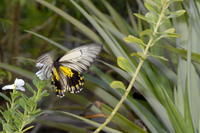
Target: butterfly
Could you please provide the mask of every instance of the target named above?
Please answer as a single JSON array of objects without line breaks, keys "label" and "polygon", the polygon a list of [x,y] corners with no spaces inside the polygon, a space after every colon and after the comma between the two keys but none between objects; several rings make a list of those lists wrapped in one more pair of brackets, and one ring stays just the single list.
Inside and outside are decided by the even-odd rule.
[{"label": "butterfly", "polygon": [[38,58],[36,62],[36,67],[39,68],[39,71],[35,73],[40,80],[44,80],[51,79],[51,82],[55,89],[57,96],[62,97],[64,96],[66,91],[72,93],[79,93],[83,88],[84,82],[84,78],[81,74],[88,69],[94,61],[100,52],[102,48],[102,46],[101,45],[93,44],[88,44],[90,45],[86,45],[75,48],[65,54],[64,56],[60,57],[54,61],[52,55],[48,53],[43,55]]}]

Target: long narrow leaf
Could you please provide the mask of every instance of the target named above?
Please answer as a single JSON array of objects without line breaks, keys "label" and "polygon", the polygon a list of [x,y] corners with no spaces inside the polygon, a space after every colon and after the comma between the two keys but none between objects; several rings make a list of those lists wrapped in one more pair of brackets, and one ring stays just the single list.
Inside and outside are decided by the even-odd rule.
[{"label": "long narrow leaf", "polygon": [[101,43],[101,41],[99,37],[98,37],[96,33],[91,30],[85,25],[76,19],[60,9],[49,3],[43,0],[35,0],[39,3],[47,7],[58,14],[59,15],[61,16],[75,26],[81,31],[85,34],[90,38],[96,42],[99,43]]},{"label": "long narrow leaf", "polygon": [[[91,125],[95,127],[101,126],[100,125],[100,124],[91,120],[85,118],[71,113],[62,111],[48,111],[48,110],[43,113],[53,114],[55,113],[68,117],[69,116],[83,121],[90,125]],[[103,130],[109,133],[123,133],[121,132],[116,130],[108,127],[105,127]]]},{"label": "long narrow leaf", "polygon": [[27,32],[34,35],[35,36],[36,36],[44,40],[57,47],[65,51],[68,51],[68,49],[60,44],[52,40],[51,40],[48,38],[35,32],[26,30],[26,32]]},{"label": "long narrow leaf", "polygon": [[13,65],[8,64],[4,63],[0,63],[0,68],[2,68],[15,73],[23,76],[29,79],[33,79],[34,75],[34,73],[26,70]]}]

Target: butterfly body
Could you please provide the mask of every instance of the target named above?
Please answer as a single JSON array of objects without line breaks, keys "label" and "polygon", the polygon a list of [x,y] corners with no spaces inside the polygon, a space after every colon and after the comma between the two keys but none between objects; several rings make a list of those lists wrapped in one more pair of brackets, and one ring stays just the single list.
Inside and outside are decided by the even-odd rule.
[{"label": "butterfly body", "polygon": [[63,97],[65,92],[67,91],[71,93],[78,93],[83,89],[84,83],[84,77],[82,76],[82,72],[86,71],[99,53],[101,49],[101,46],[97,45],[85,45],[87,46],[82,46],[74,49],[70,51],[62,57],[58,58],[55,62],[49,54],[46,54],[38,58],[36,65],[36,67],[40,68],[40,70],[35,74],[42,80],[43,80],[51,78],[52,83],[55,87],[55,89],[57,96],[62,97]]}]

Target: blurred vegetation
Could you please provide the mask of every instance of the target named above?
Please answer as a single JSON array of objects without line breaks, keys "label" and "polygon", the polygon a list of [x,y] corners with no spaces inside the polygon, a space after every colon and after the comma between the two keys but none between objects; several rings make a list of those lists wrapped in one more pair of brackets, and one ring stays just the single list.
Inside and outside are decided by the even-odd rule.
[{"label": "blurred vegetation", "polygon": [[[84,74],[86,82],[85,89],[79,94],[68,94],[62,99],[56,97],[51,87],[45,87],[48,91],[50,95],[41,99],[37,106],[44,112],[31,123],[35,127],[26,132],[35,133],[44,132],[60,133],[64,132],[81,133],[92,132],[104,122],[105,118],[110,114],[124,93],[139,62],[141,58],[142,46],[138,45],[139,41],[132,42],[128,40],[124,41],[124,38],[131,35],[140,39],[145,43],[148,42],[152,27],[148,22],[153,20],[154,16],[150,16],[146,23],[143,16],[133,14],[138,13],[145,15],[149,11],[154,12],[157,3],[161,3],[168,0],[145,0],[146,2],[139,0],[76,0],[32,0],[28,1],[24,0],[1,0],[0,3],[0,72],[0,87],[9,83],[17,77],[21,77],[31,84],[32,88],[37,89],[31,82],[32,81],[36,70],[35,65],[35,59],[44,53],[53,50],[60,54],[64,54],[69,49],[88,43],[98,43],[103,45],[104,49],[97,61],[91,68],[89,72]],[[110,123],[104,128],[102,132],[115,133],[143,133],[147,132],[156,133],[198,133],[200,130],[200,104],[198,101],[200,98],[200,74],[199,61],[200,57],[199,50],[199,31],[200,25],[199,4],[200,0],[185,0],[182,2],[175,2],[168,9],[170,18],[160,26],[159,31],[166,31],[168,28],[174,28],[178,34],[170,34],[178,38],[165,38],[156,42],[156,45],[150,49],[151,56],[147,58],[128,97]],[[6,101],[1,100],[1,108],[4,109]],[[176,17],[182,15],[184,9],[186,13],[180,17]],[[170,0],[168,1],[172,2],[181,0]],[[31,95],[28,90],[26,95]],[[171,29],[167,33],[173,33]]]}]

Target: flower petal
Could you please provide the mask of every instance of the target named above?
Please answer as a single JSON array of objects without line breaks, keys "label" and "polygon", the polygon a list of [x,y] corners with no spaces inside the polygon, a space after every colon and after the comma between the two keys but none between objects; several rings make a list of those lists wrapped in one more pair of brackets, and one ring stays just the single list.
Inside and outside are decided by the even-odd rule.
[{"label": "flower petal", "polygon": [[13,84],[11,85],[7,85],[3,87],[2,86],[2,90],[15,89],[16,86]]},{"label": "flower petal", "polygon": [[25,91],[25,88],[23,87],[17,87],[16,90]]},{"label": "flower petal", "polygon": [[16,78],[15,82],[14,83],[17,87],[22,86],[24,86],[25,83],[24,80]]}]

